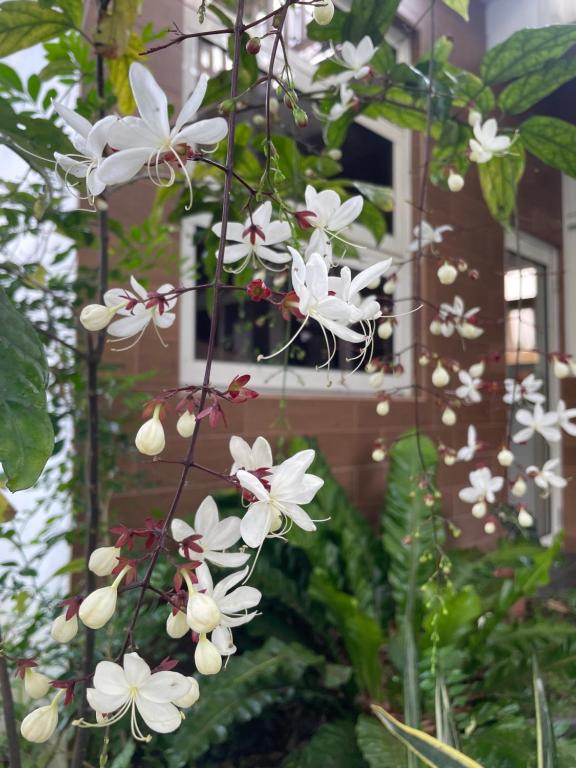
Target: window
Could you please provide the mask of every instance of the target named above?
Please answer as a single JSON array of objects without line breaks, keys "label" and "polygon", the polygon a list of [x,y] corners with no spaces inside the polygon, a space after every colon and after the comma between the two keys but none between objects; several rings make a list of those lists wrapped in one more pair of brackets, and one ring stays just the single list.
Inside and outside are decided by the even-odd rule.
[{"label": "window", "polygon": [[[559,337],[558,254],[553,247],[525,234],[520,235],[520,248],[517,254],[514,235],[507,234],[505,242],[506,247],[504,285],[506,309],[506,353],[507,375],[523,377],[531,373],[544,381],[543,393],[548,398],[544,408],[553,409],[559,398],[558,383],[551,373],[546,354],[559,349]],[[534,485],[530,483],[526,494],[522,499],[535,514],[538,534],[545,541],[561,527],[561,491],[555,488],[548,499],[540,498]],[[541,438],[537,436],[524,445],[515,445],[514,451],[519,463],[525,467],[532,465],[541,467],[545,461],[551,458],[561,458],[561,444],[548,444]],[[511,469],[509,479],[513,481],[518,473]],[[509,500],[511,504],[517,504],[519,499],[511,496]]]},{"label": "window", "polygon": [[[257,354],[268,354],[281,346],[287,332],[285,323],[272,315],[268,305],[237,301],[233,296],[226,297],[221,310],[220,327],[222,349],[213,369],[213,382],[219,385],[227,383],[238,370],[251,374],[258,387],[302,389],[342,393],[342,386],[335,386],[341,379],[335,368],[345,372],[351,368],[349,345],[339,342],[338,352],[332,363],[334,386],[326,390],[326,372],[312,366],[325,360],[325,339],[315,323],[309,324],[290,353],[287,380],[282,382],[283,360],[281,354],[267,364],[254,362]],[[355,122],[343,150],[343,177],[392,187],[395,201],[394,211],[387,218],[387,234],[379,244],[365,227],[353,226],[349,233],[350,240],[361,246],[359,259],[346,262],[351,269],[360,269],[388,256],[404,259],[411,236],[410,183],[411,138],[409,133],[383,120],[374,120],[359,116]],[[207,340],[208,315],[204,297],[193,292],[183,296],[182,332],[180,340],[181,376],[184,383],[194,379],[202,372]],[[287,30],[291,45],[291,64],[298,89],[303,92],[310,88],[314,66],[326,56],[326,46],[306,39],[305,28],[312,10],[305,6],[295,6]],[[194,40],[185,50],[183,94],[189,93],[199,72],[215,73],[230,65],[225,39],[214,36],[206,40]],[[211,226],[199,216],[191,217],[183,223],[181,241],[183,278],[201,277],[202,253],[194,238],[198,227]],[[390,341],[377,340],[375,353],[380,356],[392,356],[395,351],[409,347],[411,340],[412,317],[401,318]],[[321,144],[320,124],[311,118],[308,128],[294,135],[303,151],[313,152]],[[366,373],[360,371],[344,380],[343,387],[358,392],[371,392]],[[407,266],[398,271],[397,297],[411,296],[411,269]],[[389,42],[396,47],[399,60],[408,60],[409,45],[406,37],[393,33]],[[406,369],[402,375],[391,378],[391,385],[402,387],[409,383],[411,374],[409,360],[403,361]],[[271,9],[273,5],[267,0],[250,4],[250,12],[254,17]],[[195,12],[188,10],[187,30],[199,29]],[[270,38],[263,38],[260,62],[265,65]],[[219,22],[208,14],[204,25],[206,29],[215,28]],[[266,277],[269,284],[275,275]]]}]

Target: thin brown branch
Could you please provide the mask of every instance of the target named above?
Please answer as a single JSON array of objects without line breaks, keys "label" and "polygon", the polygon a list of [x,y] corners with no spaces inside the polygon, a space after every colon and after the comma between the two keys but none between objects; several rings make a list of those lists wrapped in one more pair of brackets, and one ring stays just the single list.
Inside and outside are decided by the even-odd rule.
[{"label": "thin brown branch", "polygon": [[4,716],[5,730],[8,752],[8,764],[9,768],[21,768],[21,763],[19,741],[18,731],[17,733],[13,698],[6,656],[2,653],[2,636],[0,632],[0,691]]}]

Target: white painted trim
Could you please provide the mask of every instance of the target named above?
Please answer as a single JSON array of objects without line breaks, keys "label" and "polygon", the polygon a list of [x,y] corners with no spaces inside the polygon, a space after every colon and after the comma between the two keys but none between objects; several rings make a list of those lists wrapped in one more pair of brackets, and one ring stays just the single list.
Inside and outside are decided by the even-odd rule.
[{"label": "white painted trim", "polygon": [[576,355],[576,179],[562,174],[563,247],[564,329],[565,335],[565,350],[568,354]]},{"label": "white painted trim", "polygon": [[[547,271],[547,279],[546,283],[548,316],[548,340],[550,347],[550,351],[557,351],[560,347],[560,292],[559,269],[560,260],[558,250],[552,245],[525,233],[520,233],[520,255],[546,267]],[[550,500],[550,533],[540,539],[544,545],[550,544],[554,536],[563,527],[563,493],[561,489],[554,488],[551,493]],[[549,366],[548,385],[549,398],[548,409],[552,410],[557,404],[560,397],[560,387],[559,382],[552,372],[553,367]],[[560,465],[559,474],[562,474],[562,442],[549,444],[550,455],[551,459],[559,459]],[[504,243],[506,250],[513,253],[517,253],[515,232],[506,232]]]}]

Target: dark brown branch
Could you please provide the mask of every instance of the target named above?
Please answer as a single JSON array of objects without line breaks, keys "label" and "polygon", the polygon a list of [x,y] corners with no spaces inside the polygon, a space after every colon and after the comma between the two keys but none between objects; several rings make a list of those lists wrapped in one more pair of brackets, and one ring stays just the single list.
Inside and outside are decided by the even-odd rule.
[{"label": "dark brown branch", "polygon": [[0,633],[0,692],[2,700],[5,728],[5,732],[8,750],[8,762],[9,768],[21,768],[20,750],[18,733],[16,727],[16,723],[13,698],[6,657],[4,656],[2,648],[2,637]]}]

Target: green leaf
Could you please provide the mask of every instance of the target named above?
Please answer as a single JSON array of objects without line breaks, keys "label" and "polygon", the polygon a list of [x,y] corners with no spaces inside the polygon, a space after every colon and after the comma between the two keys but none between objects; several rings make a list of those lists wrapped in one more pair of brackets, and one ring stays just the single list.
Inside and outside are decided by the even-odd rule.
[{"label": "green leaf", "polygon": [[538,71],[516,80],[504,89],[498,98],[498,103],[501,109],[512,114],[524,112],[565,83],[576,77],[576,57],[568,61],[562,60],[548,62]]},{"label": "green leaf", "polygon": [[132,34],[142,6],[142,0],[116,0],[110,7],[99,19],[94,35],[94,44],[98,51],[110,59],[124,56],[128,51]]},{"label": "green leaf", "polygon": [[382,211],[389,212],[393,210],[394,206],[394,196],[391,188],[365,182],[353,182],[354,187],[366,198]]},{"label": "green leaf", "polygon": [[0,6],[0,57],[6,56],[17,51],[22,50],[62,34],[75,26],[68,15],[52,9],[46,8],[31,0],[5,0]]},{"label": "green leaf", "polygon": [[8,478],[8,488],[13,491],[29,488],[36,482],[53,450],[54,436],[52,425],[46,409],[46,391],[48,367],[43,346],[34,328],[27,318],[21,315],[0,287],[0,347],[3,364],[0,368],[0,422],[2,426],[0,433],[0,461]]},{"label": "green leaf", "polygon": [[469,0],[443,0],[444,4],[460,15],[463,18],[467,21],[469,21]]},{"label": "green leaf", "polygon": [[321,666],[322,659],[301,645],[283,643],[272,637],[258,650],[245,652],[241,656],[232,658],[225,672],[219,675],[202,679],[202,694],[191,715],[171,738],[165,754],[167,768],[192,764],[213,745],[225,741],[229,736],[229,731],[236,723],[246,723],[260,716],[267,707],[277,704],[284,704],[297,695],[297,685],[302,682],[306,674]]},{"label": "green leaf", "polygon": [[436,674],[435,689],[435,713],[436,733],[438,740],[447,745],[457,748],[459,747],[458,731],[456,727],[448,690],[442,671],[438,669]]},{"label": "green leaf", "polygon": [[[439,637],[440,645],[452,644],[460,636],[471,629],[470,624],[482,614],[483,608],[479,595],[470,583],[457,590],[449,589],[440,594],[443,604],[443,609],[437,620],[435,627]],[[433,614],[428,614],[425,619],[424,626],[430,634],[434,626]]]},{"label": "green leaf", "polygon": [[354,724],[345,720],[340,720],[321,726],[307,745],[300,750],[291,754],[288,759],[283,762],[282,768],[327,768],[367,768],[356,744]]},{"label": "green leaf", "polygon": [[576,25],[554,25],[541,28],[535,28],[523,29],[513,34],[506,40],[488,51],[484,57],[481,67],[481,76],[488,84],[504,82],[523,76],[540,69],[549,61],[558,59],[576,43]]},{"label": "green leaf", "polygon": [[3,62],[0,62],[0,82],[6,87],[21,92],[23,91],[23,85],[19,76],[15,70]]},{"label": "green leaf", "polygon": [[335,589],[331,584],[325,573],[318,570],[313,573],[310,585],[310,594],[324,604],[332,616],[339,629],[360,687],[367,691],[372,698],[379,698],[382,693],[382,669],[379,657],[380,650],[384,642],[383,634],[377,622],[361,610],[356,599],[350,595]]},{"label": "green leaf", "polygon": [[524,144],[529,151],[547,164],[571,176],[576,177],[576,125],[555,118],[534,116],[528,119],[521,125],[520,132]]},{"label": "green leaf", "polygon": [[450,746],[446,745],[422,731],[404,725],[395,719],[380,706],[372,705],[371,709],[388,731],[404,745],[414,755],[420,759],[431,768],[483,768],[480,764]]},{"label": "green leaf", "polygon": [[525,166],[525,153],[521,142],[517,140],[512,147],[509,154],[493,157],[489,162],[478,165],[479,176],[484,199],[492,216],[504,226],[508,226],[516,203],[518,184],[523,175]]},{"label": "green leaf", "polygon": [[548,706],[546,694],[543,680],[540,674],[538,662],[535,655],[533,658],[533,685],[536,715],[537,755],[538,762],[537,764],[538,768],[555,768],[555,741],[553,725]]},{"label": "green leaf", "polygon": [[360,715],[356,727],[356,738],[361,751],[370,768],[406,768],[407,762],[407,750],[373,718],[366,715]]}]

